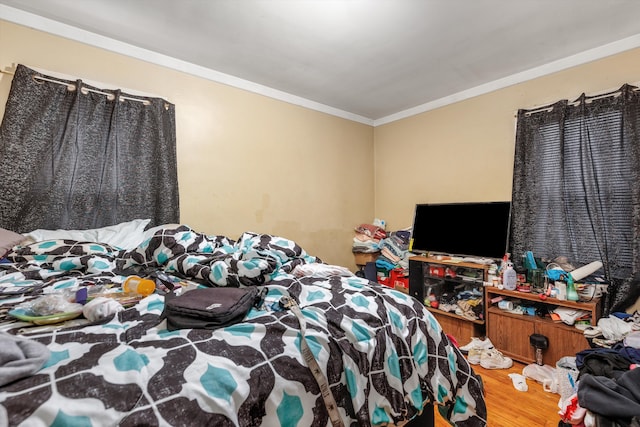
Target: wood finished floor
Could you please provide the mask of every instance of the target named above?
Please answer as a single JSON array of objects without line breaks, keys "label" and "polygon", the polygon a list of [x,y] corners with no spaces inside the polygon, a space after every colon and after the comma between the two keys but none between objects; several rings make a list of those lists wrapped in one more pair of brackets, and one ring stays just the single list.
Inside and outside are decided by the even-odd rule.
[{"label": "wood finished floor", "polygon": [[[540,384],[533,380],[527,378],[528,391],[524,392],[516,390],[508,373],[515,373],[522,374],[522,369],[527,365],[515,362],[513,366],[508,369],[487,370],[478,365],[473,365],[474,371],[482,377],[485,389],[485,398],[488,415],[488,427],[557,427],[560,420],[558,413],[559,394],[545,392]],[[450,427],[449,423],[437,413],[435,413],[435,427]]]}]

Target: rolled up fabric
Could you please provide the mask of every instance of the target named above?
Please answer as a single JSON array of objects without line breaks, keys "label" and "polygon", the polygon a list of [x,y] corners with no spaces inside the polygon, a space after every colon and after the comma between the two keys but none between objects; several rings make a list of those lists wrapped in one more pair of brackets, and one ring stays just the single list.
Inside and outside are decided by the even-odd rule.
[{"label": "rolled up fabric", "polygon": [[12,335],[5,332],[0,332],[0,387],[17,380],[31,375],[39,371],[49,358],[50,353],[47,347],[42,343],[25,338]]}]

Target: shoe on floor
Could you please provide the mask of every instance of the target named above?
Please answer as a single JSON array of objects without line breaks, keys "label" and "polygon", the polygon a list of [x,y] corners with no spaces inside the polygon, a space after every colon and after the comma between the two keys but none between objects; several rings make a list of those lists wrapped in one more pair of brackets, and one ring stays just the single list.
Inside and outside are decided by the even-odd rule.
[{"label": "shoe on floor", "polygon": [[494,347],[492,343],[489,338],[481,339],[476,337],[472,337],[470,342],[463,346],[459,347],[460,351],[464,354],[468,354],[468,353],[472,348],[489,349]]},{"label": "shoe on floor", "polygon": [[482,354],[485,350],[483,348],[477,347],[472,347],[467,353],[466,357],[468,362],[471,364],[475,365],[480,364]]},{"label": "shoe on floor", "polygon": [[480,359],[480,366],[486,369],[507,369],[513,366],[513,361],[511,358],[504,356],[501,352],[494,348],[493,349],[485,350],[482,353]]},{"label": "shoe on floor", "polygon": [[587,338],[594,338],[598,337],[603,336],[602,330],[600,327],[596,326],[587,326],[583,331],[583,335]]}]

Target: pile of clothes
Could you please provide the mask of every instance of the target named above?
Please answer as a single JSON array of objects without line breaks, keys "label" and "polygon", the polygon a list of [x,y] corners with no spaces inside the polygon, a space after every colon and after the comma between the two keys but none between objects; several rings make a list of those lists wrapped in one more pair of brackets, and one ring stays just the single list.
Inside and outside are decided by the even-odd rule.
[{"label": "pile of clothes", "polygon": [[380,241],[379,246],[381,253],[376,262],[376,268],[386,270],[390,271],[395,268],[399,268],[408,269],[409,248],[410,232],[405,230],[388,233],[387,237]]},{"label": "pile of clothes", "polygon": [[473,288],[468,290],[464,290],[459,292],[444,292],[438,297],[434,294],[428,294],[425,303],[434,308],[437,308],[442,311],[450,312],[472,320],[484,319],[483,311],[483,294],[481,290]]},{"label": "pile of clothes", "polygon": [[382,226],[382,224],[378,225],[372,224],[361,224],[355,228],[355,235],[353,239],[353,243],[352,252],[357,253],[373,253],[381,251],[379,246],[380,241],[387,237],[387,232]]},{"label": "pile of clothes", "polygon": [[408,260],[411,254],[408,250],[411,232],[407,230],[403,230],[388,232],[385,229],[385,222],[381,220],[376,219],[372,224],[364,223],[355,227],[355,233],[352,250],[353,254],[376,254],[375,265],[379,275],[388,277],[391,271],[398,268],[408,271]]},{"label": "pile of clothes", "polygon": [[608,426],[613,427],[640,426],[640,311],[633,314],[621,313],[613,313],[609,317],[600,319],[597,327],[592,327],[585,330],[585,337],[591,336],[592,347],[576,354],[576,364],[579,374],[575,393],[560,406],[563,425]]}]

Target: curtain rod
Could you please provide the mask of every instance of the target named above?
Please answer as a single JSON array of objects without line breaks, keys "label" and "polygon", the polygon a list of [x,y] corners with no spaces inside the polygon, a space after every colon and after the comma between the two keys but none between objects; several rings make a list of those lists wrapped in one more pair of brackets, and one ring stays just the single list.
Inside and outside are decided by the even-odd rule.
[{"label": "curtain rod", "polygon": [[[616,92],[607,93],[590,97],[583,102],[589,103],[595,100],[610,97],[616,97],[621,95],[621,91],[614,91]],[[551,112],[554,107],[547,105],[548,106],[543,106],[526,112],[525,115],[528,116],[538,113],[543,112]],[[577,106],[582,102],[579,98],[575,100],[566,103],[571,106]]]},{"label": "curtain rod", "polygon": [[[68,91],[76,91],[76,84],[58,80],[51,79],[34,74],[31,78],[39,84],[36,80],[39,80],[53,83],[67,86]],[[81,88],[81,93],[86,94],[90,92],[101,94],[106,96],[108,100],[112,101],[116,98],[114,94],[84,87]],[[145,105],[150,105],[150,101],[145,99],[141,99],[124,96],[120,96],[119,99],[121,101],[128,100],[141,102]],[[0,70],[0,73],[8,74],[13,76],[15,73],[3,70]]]},{"label": "curtain rod", "polygon": [[[616,90],[598,95],[588,96],[585,100],[586,103],[589,103],[595,100],[610,97],[617,97],[621,95],[621,91],[617,88]],[[531,110],[526,112],[525,115],[529,116],[541,112],[549,112],[553,110],[553,105],[546,105]],[[575,106],[579,105],[581,101],[579,96],[577,99],[568,103],[568,105]],[[635,87],[631,90],[635,91],[640,91],[640,87]],[[637,84],[633,84],[632,86],[637,86]],[[513,116],[517,117],[517,113]]]}]

